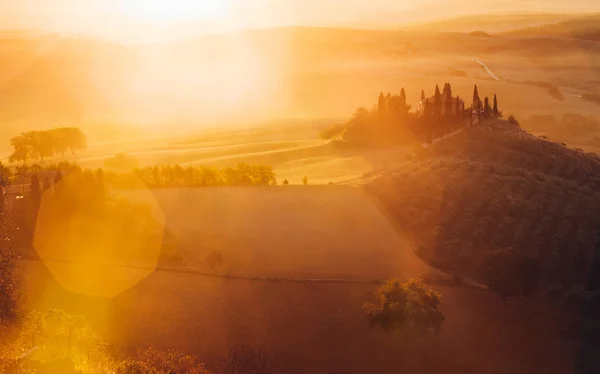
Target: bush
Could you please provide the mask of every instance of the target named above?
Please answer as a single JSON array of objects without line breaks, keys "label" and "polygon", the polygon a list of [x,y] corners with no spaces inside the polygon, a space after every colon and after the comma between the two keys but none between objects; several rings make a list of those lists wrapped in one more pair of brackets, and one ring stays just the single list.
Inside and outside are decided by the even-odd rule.
[{"label": "bush", "polygon": [[441,295],[429,287],[421,280],[410,279],[406,281],[390,280],[376,292],[379,304],[364,304],[362,308],[368,319],[371,327],[378,326],[386,331],[399,330],[415,333],[424,334],[433,332],[440,334],[445,317],[440,309],[442,302]]},{"label": "bush", "polygon": [[513,124],[519,126],[520,126],[520,124],[517,119],[516,119],[514,115],[511,115],[508,117],[508,121]]}]

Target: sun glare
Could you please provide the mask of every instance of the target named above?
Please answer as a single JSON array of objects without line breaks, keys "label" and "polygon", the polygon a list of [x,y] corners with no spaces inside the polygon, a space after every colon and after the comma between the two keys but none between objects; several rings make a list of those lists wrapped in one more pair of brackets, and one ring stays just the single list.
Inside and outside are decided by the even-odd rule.
[{"label": "sun glare", "polygon": [[222,18],[226,15],[228,8],[229,0],[125,0],[120,3],[121,11],[128,16],[134,18],[147,22],[158,23],[162,23],[175,22],[183,20],[217,20]]}]

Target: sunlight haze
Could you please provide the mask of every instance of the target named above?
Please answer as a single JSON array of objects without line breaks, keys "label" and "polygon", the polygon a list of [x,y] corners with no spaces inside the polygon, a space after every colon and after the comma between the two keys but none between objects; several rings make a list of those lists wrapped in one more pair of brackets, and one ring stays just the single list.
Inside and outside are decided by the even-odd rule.
[{"label": "sunlight haze", "polygon": [[598,11],[599,7],[595,0],[580,0],[567,2],[555,0],[541,1],[490,0],[474,7],[473,2],[464,0],[455,1],[427,0],[416,2],[405,0],[382,0],[368,2],[368,7],[363,0],[349,0],[342,3],[338,0],[123,0],[97,1],[93,0],[0,0],[0,29],[32,29],[104,38],[126,43],[152,42],[191,37],[196,35],[237,29],[297,25],[342,26],[373,28],[398,27],[408,23],[422,22],[468,14],[503,11],[576,12]]}]

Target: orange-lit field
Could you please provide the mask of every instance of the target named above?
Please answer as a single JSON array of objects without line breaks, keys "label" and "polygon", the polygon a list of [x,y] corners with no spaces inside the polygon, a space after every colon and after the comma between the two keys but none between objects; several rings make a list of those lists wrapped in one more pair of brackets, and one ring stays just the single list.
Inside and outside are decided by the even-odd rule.
[{"label": "orange-lit field", "polygon": [[234,342],[247,340],[275,347],[279,354],[279,373],[327,373],[397,372],[398,367],[409,372],[514,373],[563,373],[573,367],[577,345],[555,336],[564,326],[534,301],[513,300],[506,302],[488,291],[445,286],[435,286],[443,293],[446,322],[442,336],[413,340],[369,328],[360,309],[363,303],[372,300],[376,286],[368,284],[232,279],[195,273],[212,273],[201,263],[210,250],[221,250],[225,263],[219,274],[298,278],[343,279],[368,281],[391,276],[403,277],[424,275],[428,270],[368,196],[356,188],[345,186],[299,187],[290,188],[208,189],[158,190],[154,193],[166,216],[166,226],[173,242],[177,242],[181,259],[164,258],[159,266],[173,270],[158,270],[132,288],[113,299],[94,298],[67,293],[56,284],[41,262],[24,262],[22,267],[26,280],[29,307],[55,307],[86,315],[101,336],[129,351],[140,346],[174,348],[197,355],[212,367],[218,367]]}]

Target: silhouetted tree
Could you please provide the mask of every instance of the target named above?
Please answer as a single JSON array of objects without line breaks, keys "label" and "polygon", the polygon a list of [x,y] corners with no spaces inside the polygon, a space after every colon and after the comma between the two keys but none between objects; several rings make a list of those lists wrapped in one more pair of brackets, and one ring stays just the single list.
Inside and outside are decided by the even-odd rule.
[{"label": "silhouetted tree", "polygon": [[488,119],[490,116],[491,109],[489,103],[489,99],[490,98],[486,97],[484,99],[484,118]]},{"label": "silhouetted tree", "polygon": [[308,183],[308,179],[307,176],[304,176],[302,180],[304,186],[305,184],[305,187]]},{"label": "silhouetted tree", "polygon": [[498,106],[496,94],[494,94],[493,111],[495,117],[498,117],[499,112],[498,110]]},{"label": "silhouetted tree", "polygon": [[424,102],[426,98],[424,91],[423,89],[421,92],[421,102]]},{"label": "silhouetted tree", "polygon": [[289,181],[286,179],[284,179],[283,184],[283,185],[287,185],[285,186],[289,185]]},{"label": "silhouetted tree", "polygon": [[[442,100],[441,94],[438,85],[436,85],[434,99],[434,117],[436,127],[438,131],[439,132],[441,116]],[[442,135],[438,133],[437,136]]]},{"label": "silhouetted tree", "polygon": [[378,107],[377,107],[379,118],[382,118],[382,116],[385,110],[386,103],[386,99],[383,93],[384,92],[381,92],[378,99]]},{"label": "silhouetted tree", "polygon": [[473,97],[473,103],[474,103],[480,100],[479,96],[478,91],[477,85],[474,86]]},{"label": "silhouetted tree", "polygon": [[407,101],[406,94],[404,88],[402,88],[401,91],[400,96],[404,104],[406,105]]},{"label": "silhouetted tree", "polygon": [[25,164],[33,155],[33,148],[25,134],[21,135],[10,139],[11,146],[13,147],[13,153],[9,157],[9,162],[13,163],[14,162],[23,161]]},{"label": "silhouetted tree", "polygon": [[462,120],[463,116],[463,115],[460,103],[461,103],[459,94],[458,96],[457,94],[456,101],[456,106],[455,110],[456,112],[455,114],[457,119]]}]

